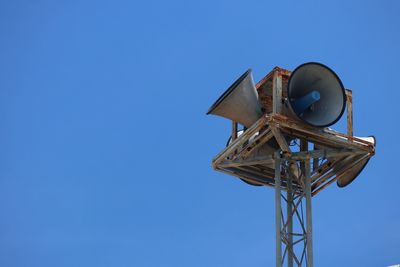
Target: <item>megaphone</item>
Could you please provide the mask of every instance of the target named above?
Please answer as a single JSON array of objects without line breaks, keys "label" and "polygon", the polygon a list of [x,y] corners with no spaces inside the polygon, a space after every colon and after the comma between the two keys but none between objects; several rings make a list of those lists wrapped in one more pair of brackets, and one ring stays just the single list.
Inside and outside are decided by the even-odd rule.
[{"label": "megaphone", "polygon": [[[238,78],[217,100],[210,108],[207,113],[220,116],[232,120],[241,124],[248,128],[259,119],[262,115],[261,105],[258,98],[258,94],[256,90],[252,75],[252,70],[248,69],[245,73]],[[277,145],[272,144],[265,144],[252,153],[255,156],[266,155],[273,154],[278,149]],[[241,180],[251,185],[260,186],[263,184],[248,181],[242,178]],[[237,136],[243,135],[244,130],[238,130]],[[257,133],[249,139],[250,143],[259,134]],[[231,137],[227,141],[227,147],[231,142]],[[273,164],[269,167],[273,168]]]},{"label": "megaphone", "polygon": [[310,62],[299,66],[292,72],[288,82],[287,91],[288,103],[292,112],[298,118],[311,126],[320,127],[327,127],[337,122],[343,114],[346,104],[346,99],[345,90],[343,85],[337,74],[328,67],[320,63]]},{"label": "megaphone", "polygon": [[[337,186],[341,188],[346,186],[353,182],[356,178],[362,171],[368,163],[370,158],[369,158],[362,160],[356,165],[345,173],[345,175],[341,177],[337,180]],[[358,138],[366,141],[372,143],[375,148],[376,142],[376,140],[374,136],[369,136],[371,137],[356,137]]]},{"label": "megaphone", "polygon": [[261,104],[259,103],[258,94],[256,90],[252,75],[252,71],[250,68],[234,82],[217,100],[210,108],[207,113],[224,117],[239,123],[249,128],[249,127],[261,117],[262,113],[261,108]]}]

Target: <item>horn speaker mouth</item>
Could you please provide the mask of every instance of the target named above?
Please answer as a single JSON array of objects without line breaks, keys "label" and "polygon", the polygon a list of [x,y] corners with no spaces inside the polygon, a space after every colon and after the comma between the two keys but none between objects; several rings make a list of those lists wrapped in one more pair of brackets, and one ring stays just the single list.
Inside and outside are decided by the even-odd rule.
[{"label": "horn speaker mouth", "polygon": [[[338,187],[341,188],[345,187],[352,183],[357,177],[364,169],[368,163],[370,159],[370,158],[367,159],[362,161],[355,166],[353,171],[352,172],[351,170],[349,175],[344,177],[336,182]],[[373,139],[373,144],[375,148],[376,145],[376,140],[375,136],[368,136]]]},{"label": "horn speaker mouth", "polygon": [[211,114],[217,106],[227,98],[242,81],[253,71],[250,69],[248,69],[245,73],[240,76],[227,90],[219,97],[209,109],[206,114],[207,115]]},{"label": "horn speaker mouth", "polygon": [[[327,127],[335,123],[340,119],[344,112],[346,104],[346,100],[345,89],[342,82],[334,71],[328,67],[318,62],[308,62],[299,66],[292,72],[287,85],[287,92],[289,105],[292,111],[299,119],[312,126],[317,127]],[[300,112],[296,107],[303,97],[317,91],[320,95],[320,98],[307,107],[304,111]]]}]

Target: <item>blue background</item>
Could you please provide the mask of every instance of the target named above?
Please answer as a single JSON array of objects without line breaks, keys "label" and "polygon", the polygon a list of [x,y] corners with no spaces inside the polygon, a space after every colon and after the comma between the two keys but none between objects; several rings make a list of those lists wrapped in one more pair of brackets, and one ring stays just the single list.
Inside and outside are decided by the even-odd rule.
[{"label": "blue background", "polygon": [[[315,266],[384,266],[400,263],[400,239],[399,176],[397,172],[399,117],[400,23],[399,2],[395,1],[208,1],[44,1],[2,1],[0,7],[0,267],[39,266],[172,266],[273,266],[275,260],[274,191],[270,188],[251,187],[236,179],[212,170],[210,160],[223,148],[230,131],[230,122],[222,118],[204,115],[208,108],[223,91],[249,67],[253,68],[255,81],[259,80],[276,65],[289,69],[308,61],[320,61],[336,71],[347,88],[353,89],[355,134],[359,136],[376,135],[378,142],[376,155],[356,181],[342,190],[333,185],[313,199],[314,251]],[[344,132],[343,120],[333,127]]]}]

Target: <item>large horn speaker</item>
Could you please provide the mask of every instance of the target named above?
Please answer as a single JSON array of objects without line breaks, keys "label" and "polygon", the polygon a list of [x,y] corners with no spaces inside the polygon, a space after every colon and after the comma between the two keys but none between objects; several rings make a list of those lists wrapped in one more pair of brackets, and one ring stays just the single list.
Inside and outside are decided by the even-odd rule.
[{"label": "large horn speaker", "polygon": [[260,104],[258,99],[258,95],[254,83],[251,69],[249,69],[228,88],[217,100],[210,108],[207,113],[224,117],[237,122],[247,127],[249,127],[261,117],[262,113]]},{"label": "large horn speaker", "polygon": [[[353,182],[362,171],[368,163],[370,158],[361,161],[355,166],[352,169],[348,170],[344,176],[337,180],[337,186],[341,188],[346,186]],[[356,138],[362,139],[369,142],[373,144],[374,148],[376,144],[376,140],[374,136],[369,136],[371,137],[358,137]]]},{"label": "large horn speaker", "polygon": [[292,73],[289,80],[287,88],[288,102],[294,114],[300,119],[310,125],[317,127],[327,127],[337,122],[341,117],[344,111],[346,103],[345,90],[341,81],[337,75],[329,68],[321,63],[311,62],[298,66]]}]

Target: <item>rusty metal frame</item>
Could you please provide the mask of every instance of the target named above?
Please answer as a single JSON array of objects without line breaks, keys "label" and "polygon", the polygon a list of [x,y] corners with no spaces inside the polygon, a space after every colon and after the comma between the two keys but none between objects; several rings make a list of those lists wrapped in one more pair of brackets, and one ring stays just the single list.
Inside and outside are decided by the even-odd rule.
[{"label": "rusty metal frame", "polygon": [[[290,71],[276,67],[256,85],[261,101],[266,103],[264,107],[266,112],[261,118],[239,136],[237,136],[237,123],[232,121],[232,142],[213,159],[212,165],[215,170],[234,176],[254,184],[269,186],[275,188],[276,229],[276,266],[281,267],[286,262],[289,267],[295,265],[313,267],[311,199],[321,191],[344,175],[362,161],[371,157],[375,154],[375,148],[373,144],[353,136],[352,91],[346,89],[347,109],[347,134],[341,133],[328,128],[323,129],[310,126],[288,116],[282,112],[282,106],[285,100],[285,90],[282,90],[290,75]],[[279,149],[273,155],[255,155],[255,151],[265,144],[272,141],[278,143]],[[298,140],[300,144],[297,151],[292,149],[287,140]],[[302,229],[301,233],[295,232],[293,228],[295,219]],[[294,247],[303,244],[303,249],[297,255]],[[300,172],[294,173],[293,166],[299,166]],[[306,212],[306,219],[302,216],[304,208]],[[282,198],[286,204],[282,206]],[[313,146],[313,150],[308,149]],[[282,244],[284,249],[282,254]]]},{"label": "rusty metal frame", "polygon": [[[243,179],[269,186],[274,186],[275,175],[273,171],[267,172],[261,170],[268,164],[273,164],[274,160],[274,155],[257,156],[253,156],[253,150],[274,139],[279,145],[282,152],[282,159],[292,162],[327,158],[334,157],[344,164],[339,171],[333,172],[333,167],[335,167],[335,162],[331,161],[321,166],[319,166],[313,171],[311,176],[312,184],[312,194],[315,195],[328,185],[336,181],[340,174],[350,170],[356,164],[350,164],[354,161],[358,162],[373,156],[375,152],[373,144],[361,139],[354,137],[350,138],[346,135],[329,130],[316,129],[302,124],[280,114],[272,114],[263,116],[240,136],[232,138],[233,142],[219,153],[213,160],[212,163],[214,169],[236,176]],[[296,152],[291,150],[284,136],[289,136],[293,139],[306,140],[307,142],[319,145],[320,149],[308,151],[302,151]],[[252,171],[247,168],[250,166],[260,169],[259,171],[260,177],[255,178],[252,176],[257,175],[257,171]],[[287,175],[283,175],[282,181],[285,185],[287,182]],[[288,190],[284,186],[282,190]],[[325,180],[320,179],[325,176]]]}]

